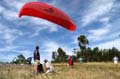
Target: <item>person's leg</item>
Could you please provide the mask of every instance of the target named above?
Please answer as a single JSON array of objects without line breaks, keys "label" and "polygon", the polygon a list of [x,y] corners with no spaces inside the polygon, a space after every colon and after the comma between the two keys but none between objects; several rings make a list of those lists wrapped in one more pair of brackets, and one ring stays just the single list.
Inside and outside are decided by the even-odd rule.
[{"label": "person's leg", "polygon": [[34,66],[34,70],[37,75],[38,72],[38,65],[39,61],[37,60],[35,60]]},{"label": "person's leg", "polygon": [[50,72],[54,72],[54,69],[52,68],[51,67]]},{"label": "person's leg", "polygon": [[50,72],[50,69],[49,69],[44,73],[47,74]]},{"label": "person's leg", "polygon": [[115,61],[114,64],[117,64],[119,62]]},{"label": "person's leg", "polygon": [[34,69],[35,73],[38,73],[38,69],[37,65],[34,65]]}]

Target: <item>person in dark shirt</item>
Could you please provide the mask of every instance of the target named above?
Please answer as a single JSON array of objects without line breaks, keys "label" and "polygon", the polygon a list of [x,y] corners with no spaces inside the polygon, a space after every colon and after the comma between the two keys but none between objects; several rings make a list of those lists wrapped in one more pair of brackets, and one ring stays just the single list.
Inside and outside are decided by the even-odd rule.
[{"label": "person in dark shirt", "polygon": [[34,52],[34,68],[36,75],[38,72],[38,66],[40,63],[40,55],[39,50],[39,46],[36,46],[36,48]]}]

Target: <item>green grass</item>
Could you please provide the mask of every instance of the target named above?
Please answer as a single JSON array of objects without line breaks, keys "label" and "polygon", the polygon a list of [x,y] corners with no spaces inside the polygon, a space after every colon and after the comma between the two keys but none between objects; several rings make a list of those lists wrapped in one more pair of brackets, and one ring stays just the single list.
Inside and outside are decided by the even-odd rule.
[{"label": "green grass", "polygon": [[55,69],[55,73],[51,73],[47,75],[43,74],[41,74],[35,75],[33,71],[33,67],[31,66],[0,66],[0,79],[120,79],[120,64],[114,65],[115,64],[108,62],[110,63],[88,63],[80,64],[76,63],[73,68],[69,68],[67,67],[67,63],[59,64],[54,64]]}]

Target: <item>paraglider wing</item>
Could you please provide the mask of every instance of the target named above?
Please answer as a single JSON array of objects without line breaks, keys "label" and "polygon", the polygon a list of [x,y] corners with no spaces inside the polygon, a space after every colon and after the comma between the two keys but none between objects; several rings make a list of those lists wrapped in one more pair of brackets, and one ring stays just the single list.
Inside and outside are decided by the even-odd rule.
[{"label": "paraglider wing", "polygon": [[74,31],[76,28],[76,26],[70,17],[66,14],[60,10],[48,4],[43,3],[39,2],[29,2],[25,4],[21,9],[19,13],[19,17],[23,16],[24,15],[28,16],[32,16],[45,19],[52,22],[62,26],[63,27],[71,31]]}]

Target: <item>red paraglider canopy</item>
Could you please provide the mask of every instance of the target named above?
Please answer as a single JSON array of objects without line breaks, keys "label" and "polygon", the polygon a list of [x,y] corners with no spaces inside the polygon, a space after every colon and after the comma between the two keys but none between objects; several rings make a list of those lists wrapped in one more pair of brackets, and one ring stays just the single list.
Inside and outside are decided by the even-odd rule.
[{"label": "red paraglider canopy", "polygon": [[45,19],[55,23],[62,26],[63,27],[71,31],[74,31],[76,28],[76,26],[70,17],[66,14],[60,10],[48,4],[43,3],[39,2],[29,2],[25,4],[21,9],[19,13],[19,17],[24,16],[22,15],[32,16]]}]

